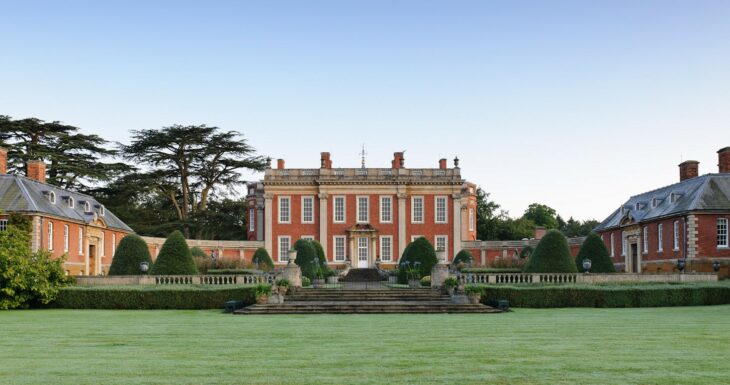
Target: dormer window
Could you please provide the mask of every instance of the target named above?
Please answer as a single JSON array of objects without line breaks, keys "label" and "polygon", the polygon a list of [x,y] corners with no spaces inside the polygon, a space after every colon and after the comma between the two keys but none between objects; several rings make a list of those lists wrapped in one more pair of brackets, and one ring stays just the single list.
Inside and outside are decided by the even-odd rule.
[{"label": "dormer window", "polygon": [[679,199],[681,196],[680,194],[676,193],[671,193],[670,196],[670,200],[672,203],[676,203]]},{"label": "dormer window", "polygon": [[643,204],[639,202],[636,202],[635,205],[635,210],[639,211],[640,210],[643,208]]},{"label": "dormer window", "polygon": [[48,199],[52,205],[56,203],[56,196],[55,192],[51,191],[50,190],[47,194]]},{"label": "dormer window", "polygon": [[99,217],[100,216],[105,216],[105,207],[103,205],[99,205],[98,208]]},{"label": "dormer window", "polygon": [[66,196],[66,201],[69,208],[73,209],[75,206],[75,201],[73,197],[69,196],[67,198]]},{"label": "dormer window", "polygon": [[656,198],[652,198],[651,203],[652,208],[656,208],[658,205],[658,199]]},{"label": "dormer window", "polygon": [[87,212],[91,212],[91,206],[89,202],[87,201],[85,202],[84,203],[84,211]]}]

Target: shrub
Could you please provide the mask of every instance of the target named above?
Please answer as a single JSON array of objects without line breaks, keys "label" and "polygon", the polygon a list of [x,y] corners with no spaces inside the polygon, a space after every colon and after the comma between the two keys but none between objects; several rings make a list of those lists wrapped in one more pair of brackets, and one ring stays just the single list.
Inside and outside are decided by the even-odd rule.
[{"label": "shrub", "polygon": [[205,258],[210,259],[210,256],[205,253],[200,247],[195,246],[195,247],[190,248],[191,254],[193,258]]},{"label": "shrub", "polygon": [[320,262],[314,245],[312,241],[303,239],[300,239],[293,245],[297,252],[296,264],[300,266],[302,272],[302,276],[308,277],[309,279],[313,279],[321,273],[320,268]]},{"label": "shrub", "polygon": [[483,292],[483,287],[476,285],[466,285],[464,289],[465,294],[469,295],[472,294],[482,294]]},{"label": "shrub", "polygon": [[582,263],[584,259],[589,259],[591,262],[591,267],[590,272],[599,273],[615,273],[615,268],[608,251],[599,235],[592,233],[585,239],[576,257],[575,262],[578,271],[583,271]]},{"label": "shrub", "polygon": [[430,276],[433,266],[437,264],[438,262],[434,248],[428,240],[424,237],[420,237],[409,244],[404,251],[399,263],[399,283],[406,283],[408,280],[409,270],[413,269],[414,267],[418,269],[419,276]]},{"label": "shrub", "polygon": [[447,287],[456,287],[458,284],[458,279],[455,277],[449,277],[444,280],[444,286]]},{"label": "shrub", "polygon": [[157,258],[150,272],[153,275],[191,275],[198,274],[198,270],[192,258],[191,252],[181,231],[174,231],[167,239],[163,245]]},{"label": "shrub", "polygon": [[479,286],[483,290],[482,302],[486,304],[501,299],[507,299],[512,307],[544,308],[567,307],[601,307],[605,308],[636,307],[689,306],[698,306],[730,304],[730,285],[724,283],[666,284],[651,284],[593,285],[569,285],[551,286],[541,285],[519,286]]},{"label": "shrub", "polygon": [[50,307],[76,309],[222,309],[227,301],[234,300],[241,300],[247,305],[254,304],[254,286],[198,286],[183,285],[165,286],[145,285],[143,286],[94,286],[84,287],[80,286],[66,287],[61,290],[56,300],[50,304]]},{"label": "shrub", "polygon": [[519,254],[519,258],[522,259],[529,258],[532,253],[534,252],[534,248],[532,246],[528,245],[521,250]]},{"label": "shrub", "polygon": [[268,271],[274,269],[274,265],[273,261],[268,252],[265,248],[258,248],[255,252],[252,258],[252,264],[256,267],[261,270]]},{"label": "shrub", "polygon": [[53,259],[48,251],[31,252],[31,233],[13,225],[9,225],[5,231],[0,231],[0,309],[26,308],[36,304],[46,304],[55,299],[61,287],[69,283],[69,278],[65,276],[63,265],[65,257]]},{"label": "shrub", "polygon": [[467,266],[472,264],[474,259],[472,253],[466,250],[462,250],[458,253],[457,253],[452,262],[453,265],[456,266],[462,265]]},{"label": "shrub", "polygon": [[576,273],[577,271],[575,264],[570,252],[565,236],[559,230],[550,230],[540,241],[535,250],[528,259],[524,269],[525,273]]},{"label": "shrub", "polygon": [[421,277],[420,282],[421,286],[428,287],[432,286],[431,285],[431,276],[426,276],[422,278]]},{"label": "shrub", "polygon": [[142,238],[135,234],[128,234],[119,243],[113,257],[109,272],[109,276],[120,275],[137,275],[141,274],[140,265],[143,262],[147,262],[149,267],[153,267],[152,261],[147,244]]},{"label": "shrub", "polygon": [[317,256],[319,260],[319,264],[322,266],[327,266],[327,260],[325,256],[324,250],[322,246],[319,242],[315,240],[310,241],[315,249],[316,253]]},{"label": "shrub", "polygon": [[308,277],[304,276],[302,276],[302,286],[305,287],[311,286],[311,281]]},{"label": "shrub", "polygon": [[290,286],[290,282],[288,279],[284,278],[276,280],[276,284],[277,286],[288,287]]},{"label": "shrub", "polygon": [[265,284],[259,284],[255,286],[254,290],[256,298],[266,295],[270,295],[272,291],[272,289],[271,285]]},{"label": "shrub", "polygon": [[519,269],[520,271],[524,268],[526,261],[525,259],[521,259],[516,256],[512,257],[505,257],[497,256],[491,263],[492,268],[497,269]]}]

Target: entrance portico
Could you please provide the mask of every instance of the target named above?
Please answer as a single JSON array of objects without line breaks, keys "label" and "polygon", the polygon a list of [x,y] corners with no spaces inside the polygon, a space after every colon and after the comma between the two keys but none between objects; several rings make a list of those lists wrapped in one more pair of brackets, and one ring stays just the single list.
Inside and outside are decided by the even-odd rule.
[{"label": "entrance portico", "polygon": [[350,255],[353,268],[369,268],[375,266],[376,254],[376,247],[377,231],[369,224],[357,224],[347,230],[350,247]]}]

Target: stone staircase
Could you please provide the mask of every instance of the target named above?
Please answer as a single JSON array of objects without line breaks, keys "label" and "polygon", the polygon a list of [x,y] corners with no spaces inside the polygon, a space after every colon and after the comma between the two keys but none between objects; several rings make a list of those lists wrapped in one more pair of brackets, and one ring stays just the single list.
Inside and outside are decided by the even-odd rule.
[{"label": "stone staircase", "polygon": [[376,314],[399,313],[498,313],[502,311],[480,304],[457,304],[451,301],[450,297],[433,290],[425,289],[410,290],[406,289],[360,290],[303,289],[299,289],[295,294],[287,295],[283,304],[252,305],[234,312],[236,314]]},{"label": "stone staircase", "polygon": [[378,269],[372,268],[358,268],[349,270],[346,276],[341,278],[341,281],[346,282],[376,282],[380,281],[387,280],[387,277],[382,277]]}]

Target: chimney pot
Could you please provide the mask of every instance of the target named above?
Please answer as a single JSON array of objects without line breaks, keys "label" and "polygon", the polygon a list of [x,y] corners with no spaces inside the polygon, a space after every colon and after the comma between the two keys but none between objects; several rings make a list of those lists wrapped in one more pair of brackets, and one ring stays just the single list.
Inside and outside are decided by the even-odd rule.
[{"label": "chimney pot", "polygon": [[285,167],[285,160],[283,159],[277,159],[277,169],[284,169]]},{"label": "chimney pot", "polygon": [[698,169],[699,162],[692,160],[688,160],[679,164],[680,182],[685,180],[694,178],[699,175],[699,167]]},{"label": "chimney pot", "polygon": [[443,158],[439,160],[439,169],[447,169],[447,160],[444,158]]},{"label": "chimney pot", "polygon": [[730,147],[726,147],[718,150],[718,173],[730,173]]},{"label": "chimney pot", "polygon": [[7,149],[3,147],[0,147],[0,175],[6,174],[7,172]]},{"label": "chimney pot", "polygon": [[41,160],[32,160],[27,162],[27,177],[42,183],[46,183],[46,164]]},{"label": "chimney pot", "polygon": [[332,164],[331,157],[329,152],[321,152],[321,168],[330,169],[332,168]]},{"label": "chimney pot", "polygon": [[404,156],[404,152],[395,152],[394,154],[394,158],[392,162],[392,167],[393,169],[397,169],[404,168],[404,160],[405,162]]}]

